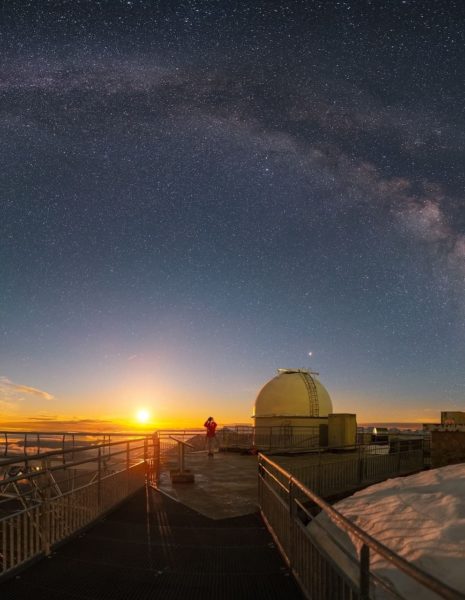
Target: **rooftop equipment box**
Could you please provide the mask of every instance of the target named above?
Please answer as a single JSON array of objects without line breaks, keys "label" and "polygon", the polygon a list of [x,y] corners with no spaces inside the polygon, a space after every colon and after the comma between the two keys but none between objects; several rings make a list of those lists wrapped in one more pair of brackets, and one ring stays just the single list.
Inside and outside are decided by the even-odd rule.
[{"label": "rooftop equipment box", "polygon": [[356,435],[357,427],[355,414],[338,413],[328,414],[328,446],[334,448],[341,448],[345,447],[349,448],[355,446],[356,442]]}]

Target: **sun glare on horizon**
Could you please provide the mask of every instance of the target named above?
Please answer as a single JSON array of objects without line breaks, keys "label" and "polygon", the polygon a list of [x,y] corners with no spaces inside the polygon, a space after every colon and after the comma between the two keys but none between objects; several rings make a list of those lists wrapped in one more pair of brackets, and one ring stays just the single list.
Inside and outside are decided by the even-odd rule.
[{"label": "sun glare on horizon", "polygon": [[136,421],[140,424],[146,424],[149,422],[150,418],[150,413],[147,409],[143,408],[139,408],[141,409],[138,409],[135,415],[135,417]]}]

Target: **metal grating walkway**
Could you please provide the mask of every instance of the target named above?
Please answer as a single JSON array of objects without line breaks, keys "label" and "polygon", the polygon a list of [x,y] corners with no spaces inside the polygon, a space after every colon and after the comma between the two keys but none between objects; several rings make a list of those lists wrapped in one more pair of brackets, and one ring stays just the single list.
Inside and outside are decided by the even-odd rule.
[{"label": "metal grating walkway", "polygon": [[38,562],[13,579],[0,584],[0,598],[4,600],[153,600],[159,598],[165,600],[241,600],[302,599],[303,595],[282,560],[258,513],[221,520],[211,520],[150,488],[140,492],[81,536],[63,545],[49,558]]}]

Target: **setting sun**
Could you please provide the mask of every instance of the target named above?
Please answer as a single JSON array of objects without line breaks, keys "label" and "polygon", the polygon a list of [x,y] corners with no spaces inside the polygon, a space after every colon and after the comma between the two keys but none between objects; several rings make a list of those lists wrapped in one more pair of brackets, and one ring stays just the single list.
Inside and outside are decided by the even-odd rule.
[{"label": "setting sun", "polygon": [[137,422],[141,424],[147,424],[150,419],[150,414],[148,410],[144,408],[140,408],[142,409],[137,410],[135,417]]}]

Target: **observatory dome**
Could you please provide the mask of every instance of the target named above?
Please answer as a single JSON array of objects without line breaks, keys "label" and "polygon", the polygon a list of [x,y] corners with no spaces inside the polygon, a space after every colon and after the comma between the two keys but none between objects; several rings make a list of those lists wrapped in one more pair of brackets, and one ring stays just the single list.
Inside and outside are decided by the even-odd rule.
[{"label": "observatory dome", "polygon": [[265,384],[258,394],[255,403],[254,418],[269,417],[327,417],[333,410],[331,399],[326,389],[316,377],[314,373],[301,369],[278,369],[278,375]]}]

